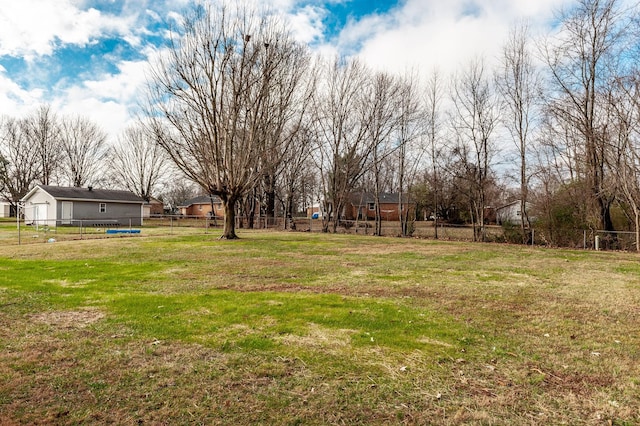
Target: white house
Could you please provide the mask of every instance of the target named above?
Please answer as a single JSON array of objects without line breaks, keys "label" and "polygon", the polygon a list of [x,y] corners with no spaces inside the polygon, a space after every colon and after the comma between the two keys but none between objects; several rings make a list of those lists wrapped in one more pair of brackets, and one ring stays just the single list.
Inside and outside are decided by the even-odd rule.
[{"label": "white house", "polygon": [[0,218],[6,218],[10,217],[11,210],[11,206],[9,202],[7,201],[0,201]]},{"label": "white house", "polygon": [[65,187],[37,185],[22,198],[25,222],[29,224],[53,226],[64,225],[111,226],[142,225],[144,200],[129,191],[108,190],[104,189]]},{"label": "white house", "polygon": [[[498,224],[509,224],[516,225],[521,223],[522,212],[521,209],[521,200],[516,200],[512,202],[500,207],[496,208],[496,220]],[[531,204],[527,202],[526,205],[527,211],[531,208]],[[529,216],[529,220],[533,220],[533,217]]]}]

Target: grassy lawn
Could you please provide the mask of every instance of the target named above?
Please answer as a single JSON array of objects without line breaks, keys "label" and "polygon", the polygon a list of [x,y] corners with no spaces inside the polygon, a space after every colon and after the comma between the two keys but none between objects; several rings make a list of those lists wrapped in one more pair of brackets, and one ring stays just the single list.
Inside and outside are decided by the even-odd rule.
[{"label": "grassy lawn", "polygon": [[342,235],[245,231],[240,241],[218,241],[216,233],[56,242],[52,244],[0,245],[0,424],[563,424],[640,424],[640,262],[637,254],[553,250],[507,245],[458,243]]}]

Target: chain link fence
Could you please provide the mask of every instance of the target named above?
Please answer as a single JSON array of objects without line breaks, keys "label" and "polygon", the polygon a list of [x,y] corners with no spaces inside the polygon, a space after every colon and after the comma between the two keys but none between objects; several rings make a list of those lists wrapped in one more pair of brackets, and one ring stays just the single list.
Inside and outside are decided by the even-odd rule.
[{"label": "chain link fence", "polygon": [[[3,219],[0,223],[0,244],[52,243],[57,241],[150,236],[160,236],[202,234],[221,234],[224,221],[222,217],[209,217],[174,215],[166,215],[143,219],[143,226],[135,226],[125,218],[112,218],[99,221],[91,220],[74,220],[64,222],[33,222],[28,224],[14,219]],[[594,230],[532,228],[527,238],[527,244],[541,246],[591,250],[613,250],[636,251],[636,232],[623,231],[609,232]],[[435,227],[433,221],[417,221],[410,224],[411,237],[457,241],[473,241],[473,227],[466,225],[455,225],[440,223]],[[258,217],[254,219],[252,229],[288,230],[302,232],[323,232],[323,223],[321,219],[312,219],[299,217],[291,219]],[[484,227],[485,241],[491,242],[522,243],[523,239],[519,229],[490,225]],[[336,233],[359,235],[374,235],[376,224],[372,221],[340,221]],[[383,221],[381,236],[401,237],[401,224],[397,221]],[[236,230],[248,229],[248,223],[244,217],[236,217]],[[332,231],[332,223],[328,229]]]},{"label": "chain link fence", "polygon": [[142,225],[134,225],[135,219],[114,217],[100,220],[90,219],[85,220],[77,219],[61,221],[43,220],[35,220],[27,223],[23,220],[3,220],[0,224],[0,243],[9,244],[53,243],[59,241],[116,238],[142,236],[159,236],[177,234],[192,234],[216,232],[216,228],[222,229],[222,220],[215,218],[187,217],[183,216],[164,216],[156,218],[145,218]]}]

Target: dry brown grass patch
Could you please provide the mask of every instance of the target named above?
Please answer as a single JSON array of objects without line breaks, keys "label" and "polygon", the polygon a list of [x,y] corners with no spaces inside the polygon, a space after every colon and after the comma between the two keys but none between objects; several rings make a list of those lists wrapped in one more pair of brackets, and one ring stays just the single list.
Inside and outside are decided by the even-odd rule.
[{"label": "dry brown grass patch", "polygon": [[57,311],[43,312],[29,316],[33,321],[38,323],[45,324],[58,328],[83,328],[95,323],[106,317],[105,313],[98,309],[94,308],[84,308],[80,310],[66,311]]},{"label": "dry brown grass patch", "polygon": [[278,340],[284,344],[300,346],[304,348],[321,349],[327,353],[336,354],[342,352],[351,347],[350,344],[352,335],[358,332],[357,330],[337,329],[332,329],[312,323],[308,325],[308,331],[306,335],[302,336],[289,334],[277,337]]}]

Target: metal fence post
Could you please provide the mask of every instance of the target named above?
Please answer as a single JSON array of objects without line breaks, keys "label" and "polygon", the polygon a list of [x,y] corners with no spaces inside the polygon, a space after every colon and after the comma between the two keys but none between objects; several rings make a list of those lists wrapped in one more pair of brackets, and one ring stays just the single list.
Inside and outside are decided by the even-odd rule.
[{"label": "metal fence post", "polygon": [[18,244],[21,245],[21,235],[20,216],[20,211],[21,205],[19,202],[16,210],[17,210],[16,218],[17,222],[18,234]]}]

